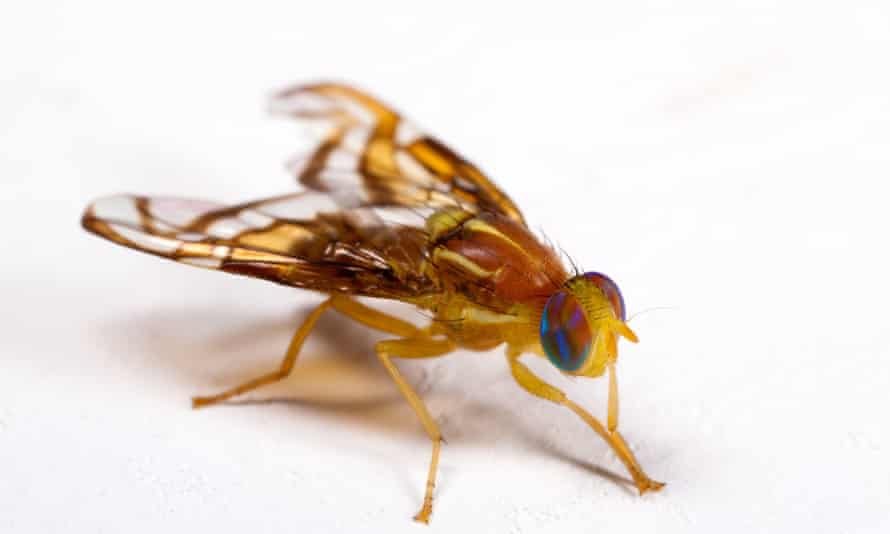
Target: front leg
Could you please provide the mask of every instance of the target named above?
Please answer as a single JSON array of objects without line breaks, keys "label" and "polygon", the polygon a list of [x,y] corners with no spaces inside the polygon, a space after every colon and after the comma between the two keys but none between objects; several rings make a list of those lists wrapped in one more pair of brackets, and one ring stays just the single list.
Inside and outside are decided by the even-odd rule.
[{"label": "front leg", "polygon": [[514,377],[518,384],[525,390],[534,395],[569,408],[592,428],[599,435],[607,442],[625,466],[632,477],[641,495],[647,491],[656,491],[661,489],[665,484],[651,479],[646,475],[617,429],[617,385],[615,379],[614,371],[610,366],[610,391],[608,429],[597,419],[585,410],[570,400],[563,391],[545,382],[532,373],[530,369],[520,362],[518,353],[508,353],[507,357]]}]

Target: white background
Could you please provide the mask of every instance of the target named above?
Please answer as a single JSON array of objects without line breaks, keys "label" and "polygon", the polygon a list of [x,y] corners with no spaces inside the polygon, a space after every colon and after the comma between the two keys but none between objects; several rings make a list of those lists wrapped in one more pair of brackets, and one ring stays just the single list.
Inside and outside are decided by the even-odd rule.
[{"label": "white background", "polygon": [[[0,532],[68,532],[887,532],[890,528],[890,474],[887,210],[890,163],[890,8],[886,2],[747,2],[744,9],[722,2],[595,2],[580,10],[549,1],[532,9],[471,3],[288,2],[228,6],[174,2],[21,2],[0,8],[0,190],[3,249],[0,270]],[[234,202],[294,190],[281,165],[297,145],[295,126],[264,116],[264,99],[274,88],[322,77],[349,81],[377,93],[479,164],[515,198],[535,228],[541,228],[585,267],[609,273],[621,284],[631,313],[657,307],[631,321],[642,343],[621,346],[622,428],[648,473],[669,484],[661,493],[637,498],[617,460],[586,426],[563,409],[528,396],[513,384],[501,354],[460,353],[439,361],[400,364],[424,396],[446,436],[432,525],[427,530],[409,520],[420,504],[430,449],[413,414],[371,356],[374,334],[326,316],[292,379],[251,397],[277,400],[190,411],[189,396],[212,393],[275,367],[295,325],[319,296],[266,283],[193,269],[126,250],[89,236],[78,227],[80,212],[91,198],[114,192],[173,194]],[[605,413],[604,382],[563,379],[543,361],[529,358],[531,366],[595,412]]]}]

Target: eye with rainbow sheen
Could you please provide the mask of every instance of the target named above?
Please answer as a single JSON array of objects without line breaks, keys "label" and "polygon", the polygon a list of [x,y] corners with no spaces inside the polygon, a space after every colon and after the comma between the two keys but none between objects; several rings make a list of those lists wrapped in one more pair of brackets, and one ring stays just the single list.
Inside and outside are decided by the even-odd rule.
[{"label": "eye with rainbow sheen", "polygon": [[[590,272],[572,278],[546,301],[540,324],[540,338],[541,344],[550,362],[565,373],[581,374],[588,368],[598,336],[604,334],[603,341],[610,352],[615,352],[615,333],[636,342],[636,337],[624,323],[625,317],[624,300],[617,285],[608,277],[600,273]],[[602,365],[595,365],[597,373]]]},{"label": "eye with rainbow sheen", "polygon": [[588,272],[580,276],[583,280],[592,284],[602,292],[611,305],[616,318],[623,322],[626,321],[625,303],[622,295],[616,283],[610,278],[602,273],[594,272]]}]

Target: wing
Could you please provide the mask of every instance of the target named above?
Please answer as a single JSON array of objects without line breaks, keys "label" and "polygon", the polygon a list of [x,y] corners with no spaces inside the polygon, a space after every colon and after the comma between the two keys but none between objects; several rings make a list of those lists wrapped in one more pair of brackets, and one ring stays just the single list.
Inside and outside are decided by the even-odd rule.
[{"label": "wing", "polygon": [[293,159],[290,167],[301,183],[312,190],[329,192],[345,207],[372,206],[406,206],[435,208],[457,206],[471,212],[489,211],[498,213],[524,224],[523,216],[512,200],[471,163],[435,139],[419,131],[397,113],[376,99],[351,87],[335,84],[318,84],[300,86],[282,91],[273,98],[272,109],[276,113],[318,123],[322,126],[320,142],[314,149]]},{"label": "wing", "polygon": [[[406,299],[436,292],[436,284],[427,275],[426,253],[427,235],[422,228],[423,218],[417,214],[364,208],[345,210],[337,206],[329,196],[314,192],[305,192],[229,207],[214,203],[187,199],[122,195],[100,199],[88,207],[81,223],[89,231],[118,244],[190,265],[270,280],[282,284],[330,293],[339,292],[376,297]],[[420,226],[392,220],[396,216],[419,222]]]}]

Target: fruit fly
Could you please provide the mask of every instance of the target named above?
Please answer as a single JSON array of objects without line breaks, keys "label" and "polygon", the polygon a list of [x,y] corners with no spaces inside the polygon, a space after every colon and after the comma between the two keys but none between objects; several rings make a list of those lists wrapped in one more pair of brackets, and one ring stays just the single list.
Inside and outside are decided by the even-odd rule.
[{"label": "fruit fly", "polygon": [[[529,393],[572,410],[604,440],[623,463],[641,494],[664,486],[646,475],[618,430],[617,347],[619,337],[637,343],[637,337],[626,323],[625,306],[619,287],[605,274],[570,272],[550,245],[542,243],[529,229],[518,207],[479,169],[433,137],[425,134],[377,99],[346,85],[323,83],[286,89],[272,97],[273,112],[316,126],[318,143],[290,163],[290,170],[306,191],[230,206],[189,199],[120,195],[99,199],[87,208],[81,223],[89,231],[115,243],[186,264],[269,280],[283,285],[321,292],[327,298],[307,316],[294,335],[278,369],[214,395],[193,398],[193,408],[208,407],[286,378],[294,368],[303,343],[324,311],[331,309],[359,323],[393,337],[375,344],[376,355],[416,414],[430,440],[432,449],[424,498],[415,520],[429,522],[442,437],[436,421],[393,360],[435,358],[463,349],[483,352],[503,345],[507,364],[516,383]],[[605,424],[535,374],[519,360],[525,352],[545,357],[563,374],[592,378],[608,374],[608,404]],[[360,303],[358,296],[400,300],[424,310],[433,319],[423,328]]]}]

